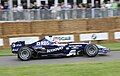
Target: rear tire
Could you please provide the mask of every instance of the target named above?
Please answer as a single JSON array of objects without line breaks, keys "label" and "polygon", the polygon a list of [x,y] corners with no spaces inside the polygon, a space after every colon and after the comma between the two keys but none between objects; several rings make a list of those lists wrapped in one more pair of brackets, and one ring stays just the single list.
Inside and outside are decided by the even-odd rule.
[{"label": "rear tire", "polygon": [[27,61],[27,60],[31,59],[32,55],[32,51],[34,51],[30,48],[25,46],[25,47],[20,48],[18,52],[18,58],[23,61]]},{"label": "rear tire", "polygon": [[86,45],[84,50],[86,55],[89,57],[95,57],[98,53],[98,47],[94,44],[89,44],[87,45]]}]

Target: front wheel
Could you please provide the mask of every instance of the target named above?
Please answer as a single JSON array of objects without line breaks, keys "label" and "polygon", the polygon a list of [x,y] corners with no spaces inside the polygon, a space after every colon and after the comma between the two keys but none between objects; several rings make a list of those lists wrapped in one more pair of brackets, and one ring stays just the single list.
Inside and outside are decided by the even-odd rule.
[{"label": "front wheel", "polygon": [[25,46],[25,47],[20,48],[18,52],[18,58],[21,60],[26,61],[30,59],[31,59],[32,55],[32,51],[34,51],[28,47]]},{"label": "front wheel", "polygon": [[94,44],[89,44],[87,45],[86,45],[84,50],[86,55],[89,57],[95,57],[98,53],[98,47]]}]

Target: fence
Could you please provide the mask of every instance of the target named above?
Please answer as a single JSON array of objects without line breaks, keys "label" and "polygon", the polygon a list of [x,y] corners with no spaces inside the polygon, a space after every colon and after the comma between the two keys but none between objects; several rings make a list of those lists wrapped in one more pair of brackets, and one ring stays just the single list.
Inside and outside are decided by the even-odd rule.
[{"label": "fence", "polygon": [[82,9],[78,9],[62,10],[55,11],[53,12],[52,10],[38,9],[34,9],[18,10],[1,10],[0,13],[0,21],[17,21],[22,20],[22,21],[26,20],[24,21],[28,20],[26,21],[37,20],[43,20],[58,19],[62,19],[62,20],[66,19],[70,19],[85,18],[102,18],[115,16],[119,16],[120,14],[120,9],[109,9],[103,8],[105,9],[101,8],[86,8]]}]

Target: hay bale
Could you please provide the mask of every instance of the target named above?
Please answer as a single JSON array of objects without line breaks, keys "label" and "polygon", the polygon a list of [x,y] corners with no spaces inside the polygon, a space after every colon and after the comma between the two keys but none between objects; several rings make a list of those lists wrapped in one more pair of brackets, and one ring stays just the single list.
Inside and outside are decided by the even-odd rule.
[{"label": "hay bale", "polygon": [[23,34],[30,33],[30,23],[28,22],[7,22],[2,25],[3,29],[3,35],[16,34]]},{"label": "hay bale", "polygon": [[0,22],[0,35],[3,35],[3,30],[2,26],[4,22]]},{"label": "hay bale", "polygon": [[87,19],[77,19],[75,20],[65,20],[61,21],[60,26],[59,24],[60,30],[61,32],[72,31],[83,31],[87,30]]},{"label": "hay bale", "polygon": [[59,32],[59,26],[58,28],[59,22],[60,21],[55,20],[52,20],[48,21],[32,21],[31,24],[31,29],[32,33],[46,33]]},{"label": "hay bale", "polygon": [[88,22],[88,30],[111,30],[116,28],[115,24],[116,25],[115,19],[113,18],[95,18],[93,19],[89,19]]}]

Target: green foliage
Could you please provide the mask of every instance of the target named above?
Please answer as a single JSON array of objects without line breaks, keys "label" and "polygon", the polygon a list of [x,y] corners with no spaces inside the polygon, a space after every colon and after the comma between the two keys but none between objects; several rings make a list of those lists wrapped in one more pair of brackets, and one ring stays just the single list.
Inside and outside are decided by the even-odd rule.
[{"label": "green foliage", "polygon": [[110,44],[100,44],[103,46],[110,48],[112,50],[120,50],[120,43],[112,43]]},{"label": "green foliage", "polygon": [[3,76],[119,76],[120,74],[120,61],[115,61],[113,62],[97,62],[79,63],[63,64],[59,64],[43,65],[37,65],[21,66],[1,66],[0,69],[0,75]]}]

